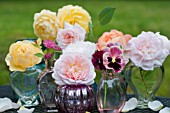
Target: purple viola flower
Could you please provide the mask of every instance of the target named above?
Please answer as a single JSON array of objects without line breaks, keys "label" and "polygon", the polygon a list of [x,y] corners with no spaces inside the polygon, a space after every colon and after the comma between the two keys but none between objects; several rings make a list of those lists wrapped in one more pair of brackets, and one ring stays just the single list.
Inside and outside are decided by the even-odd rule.
[{"label": "purple viola flower", "polygon": [[48,54],[44,54],[44,59],[49,59],[53,56],[52,55],[51,53],[46,53]]},{"label": "purple viola flower", "polygon": [[50,40],[44,40],[43,43],[44,46],[49,49],[60,50],[62,49],[58,46],[57,46],[55,42]]},{"label": "purple viola flower", "polygon": [[121,46],[114,45],[112,46],[107,47],[102,51],[104,51],[103,58],[103,64],[106,68],[107,69],[111,69],[116,73],[117,73],[121,72],[124,67],[126,63],[126,61],[124,59],[123,54],[123,50],[119,47]]},{"label": "purple viola flower", "polygon": [[103,64],[103,57],[104,51],[96,51],[92,56],[92,62],[94,66],[97,70],[105,70],[106,69],[104,65]]}]

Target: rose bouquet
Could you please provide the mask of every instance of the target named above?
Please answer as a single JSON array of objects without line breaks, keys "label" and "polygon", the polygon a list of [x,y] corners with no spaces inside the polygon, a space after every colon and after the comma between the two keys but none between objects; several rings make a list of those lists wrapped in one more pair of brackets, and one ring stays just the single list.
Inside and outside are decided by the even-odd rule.
[{"label": "rose bouquet", "polygon": [[[46,72],[44,71],[42,76],[38,79],[40,95],[41,97],[42,103],[47,112],[52,109],[55,110],[57,106],[59,112],[66,112],[62,110],[70,110],[74,111],[76,109],[80,109],[80,111],[84,112],[92,109],[94,105],[94,99],[93,90],[90,85],[94,83],[94,79],[96,75],[94,68],[91,61],[91,57],[94,52],[96,48],[95,44],[88,42],[84,42],[85,38],[88,37],[90,30],[90,25],[92,24],[90,15],[86,10],[81,7],[77,6],[67,5],[60,9],[59,9],[57,14],[48,10],[42,10],[41,12],[34,15],[34,21],[33,26],[35,35],[43,40],[43,45],[47,48],[42,55],[42,53],[37,53],[36,56],[42,57],[48,60],[54,54],[56,50],[62,50],[62,54],[60,55],[59,59],[56,59],[56,62],[48,63],[46,64],[55,64],[50,66],[52,68],[45,68]],[[70,93],[74,90],[69,91],[68,94],[63,97],[62,99],[63,95],[59,92],[55,94],[56,89],[56,84],[55,87],[53,82],[54,80],[57,85],[60,85],[57,87],[57,91],[60,91],[60,88],[65,88],[70,87],[68,88],[73,88],[77,87],[78,89],[73,91],[78,95],[75,95],[75,100],[70,97]],[[87,104],[86,107],[82,107],[77,103],[74,102],[80,102],[84,105]],[[60,102],[64,99],[66,101],[66,98],[73,100],[67,102]],[[54,107],[54,95],[55,95],[55,101],[56,107]],[[47,82],[48,86],[43,85],[44,82]],[[77,91],[80,91],[81,94],[77,94]],[[63,104],[67,108],[62,108]],[[54,40],[57,45],[53,46],[54,44]],[[47,94],[47,90],[51,92]],[[71,108],[75,105],[75,109]],[[79,100],[80,97],[83,99]],[[40,45],[35,45],[38,47]],[[47,72],[47,70],[50,71],[51,72]],[[88,93],[86,95],[83,93]],[[53,107],[48,105],[53,105]],[[81,97],[81,95],[85,96]]]}]

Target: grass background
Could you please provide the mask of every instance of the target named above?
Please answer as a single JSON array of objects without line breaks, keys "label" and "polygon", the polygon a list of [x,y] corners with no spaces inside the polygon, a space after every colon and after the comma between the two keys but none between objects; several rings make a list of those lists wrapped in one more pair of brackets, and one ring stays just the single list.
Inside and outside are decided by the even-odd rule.
[{"label": "grass background", "polygon": [[[67,1],[63,0],[31,0],[17,1],[1,0],[0,3],[0,85],[4,85],[9,84],[9,71],[4,60],[9,48],[10,44],[14,42],[18,39],[32,37],[30,38],[35,38],[32,25],[33,23],[33,18],[35,13],[39,12],[43,9],[48,9],[52,11],[57,12],[57,10],[65,5],[71,4],[76,5],[80,5],[89,12],[92,17],[92,20],[95,27],[94,29],[95,39],[96,40],[101,36],[103,32],[108,31],[112,29],[116,29],[122,31],[123,33],[130,34],[133,36],[137,36],[139,34],[143,31],[147,31],[160,32],[165,36],[170,37],[170,13],[169,1],[124,1],[100,0],[71,0]],[[169,89],[170,81],[170,55],[164,63],[165,71],[165,77],[163,83],[159,89],[156,95],[170,97],[170,87]],[[112,20],[108,25],[102,26],[98,25],[97,17],[100,11],[106,7],[115,7],[116,9],[114,16]]]}]

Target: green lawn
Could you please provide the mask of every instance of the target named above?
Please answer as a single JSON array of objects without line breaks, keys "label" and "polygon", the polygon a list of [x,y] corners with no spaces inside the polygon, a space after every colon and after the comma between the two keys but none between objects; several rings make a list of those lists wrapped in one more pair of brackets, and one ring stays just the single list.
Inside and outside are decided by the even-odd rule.
[{"label": "green lawn", "polygon": [[[30,37],[36,37],[33,32],[33,28],[32,26],[34,13],[39,12],[43,9],[48,9],[52,11],[57,11],[57,9],[62,7],[62,6],[70,4],[83,6],[90,14],[92,17],[93,22],[95,26],[95,30],[94,31],[96,40],[104,31],[110,31],[110,29],[117,29],[125,33],[131,34],[131,35],[135,36],[143,31],[151,31],[156,32],[158,31],[165,36],[170,37],[170,8],[169,6],[170,2],[166,1],[148,1],[150,2],[144,1],[120,1],[102,0],[71,0],[67,1],[61,0],[49,0],[43,1],[45,0],[19,1],[15,1],[1,0],[0,3],[0,78],[0,85],[9,84],[9,72],[7,67],[4,61],[5,57],[8,52],[8,49],[11,43],[18,39]],[[116,9],[114,16],[112,20],[108,25],[104,26],[99,26],[97,22],[97,17],[100,11],[104,8],[109,6],[117,8]],[[170,72],[169,68],[170,64],[170,55],[164,63],[165,71],[165,77],[163,83],[158,91],[157,95],[170,97],[170,87],[169,89]]]}]

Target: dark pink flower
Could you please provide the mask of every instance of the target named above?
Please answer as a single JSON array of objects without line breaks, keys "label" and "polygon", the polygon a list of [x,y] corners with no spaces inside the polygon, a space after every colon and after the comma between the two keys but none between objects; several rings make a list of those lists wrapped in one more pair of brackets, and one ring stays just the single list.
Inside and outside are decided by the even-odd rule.
[{"label": "dark pink flower", "polygon": [[52,55],[51,53],[46,53],[48,54],[44,54],[44,59],[49,59],[53,56]]},{"label": "dark pink flower", "polygon": [[44,40],[43,43],[44,46],[49,49],[60,50],[62,49],[58,46],[57,46],[55,42],[50,40]]}]

